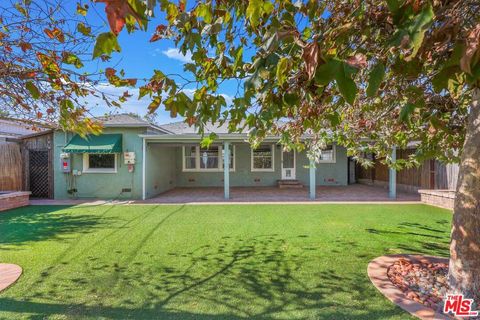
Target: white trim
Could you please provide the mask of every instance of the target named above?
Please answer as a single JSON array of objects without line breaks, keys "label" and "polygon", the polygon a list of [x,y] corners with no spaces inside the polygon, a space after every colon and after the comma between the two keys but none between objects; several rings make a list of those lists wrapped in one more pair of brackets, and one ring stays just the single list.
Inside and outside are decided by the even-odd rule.
[{"label": "white trim", "polygon": [[[281,153],[281,179],[290,180],[295,180],[296,178],[296,152],[294,149],[289,151],[292,152],[293,152],[294,157],[293,161],[293,168],[284,168],[283,165],[283,155],[285,151],[282,150]],[[292,169],[293,173],[292,177],[288,178],[284,177],[284,169]]]},{"label": "white trim", "polygon": [[336,145],[334,144],[332,144],[332,159],[330,160],[319,160],[318,163],[328,163],[332,164],[336,163]]},{"label": "white trim", "polygon": [[113,173],[117,173],[118,169],[118,157],[116,153],[109,153],[114,155],[114,167],[113,169],[99,168],[89,168],[89,157],[90,153],[83,153],[83,169],[82,173],[109,173],[109,174]]},{"label": "white trim", "polygon": [[[270,144],[272,155],[272,168],[269,169],[265,168],[254,168],[253,153],[254,149],[250,148],[251,152],[251,172],[275,172],[275,144]],[[265,145],[270,145],[268,144],[262,144]]]},{"label": "white trim", "polygon": [[[204,168],[200,168],[200,146],[193,144],[189,145],[181,146],[182,150],[182,172],[224,172],[223,165],[222,146],[218,146],[218,158],[219,156],[218,164],[218,168],[210,168],[212,169]],[[185,148],[188,147],[193,147],[193,145],[196,149],[195,154],[195,160],[196,168],[186,168],[185,155]],[[233,151],[233,168],[228,171],[235,172],[235,166],[236,150],[235,145],[229,147],[231,147]]]},{"label": "white trim", "polygon": [[145,200],[146,198],[146,139],[144,138],[141,140],[143,141],[142,148],[142,199]]}]

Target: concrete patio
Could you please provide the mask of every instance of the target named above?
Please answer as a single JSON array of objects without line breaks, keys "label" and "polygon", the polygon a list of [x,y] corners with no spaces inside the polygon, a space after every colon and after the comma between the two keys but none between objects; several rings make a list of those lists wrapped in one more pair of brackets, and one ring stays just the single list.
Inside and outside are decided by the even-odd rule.
[{"label": "concrete patio", "polygon": [[392,202],[396,203],[401,202],[420,202],[420,194],[412,193],[397,192],[397,200],[389,199],[388,190],[380,187],[358,184],[353,184],[348,186],[318,186],[316,189],[316,200],[309,200],[309,192],[307,187],[296,189],[280,189],[276,187],[231,187],[229,200],[224,200],[224,189],[220,187],[188,188],[177,188],[170,190],[155,197],[142,201],[133,201],[137,203],[235,203],[239,202],[243,203],[300,202],[318,203],[333,202],[342,202],[346,203],[357,202]]}]

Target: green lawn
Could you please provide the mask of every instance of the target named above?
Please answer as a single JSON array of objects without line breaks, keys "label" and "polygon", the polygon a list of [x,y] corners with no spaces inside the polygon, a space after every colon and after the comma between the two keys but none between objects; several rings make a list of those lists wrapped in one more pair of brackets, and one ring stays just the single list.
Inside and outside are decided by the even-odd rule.
[{"label": "green lawn", "polygon": [[242,319],[246,318],[285,319],[405,319],[409,316],[385,299],[371,284],[366,273],[367,264],[371,259],[384,254],[419,253],[447,256],[451,213],[446,210],[422,205],[241,205],[189,206],[103,206],[81,207],[31,206],[0,214],[0,262],[16,263],[24,268],[24,274],[16,284],[0,294],[0,318],[61,319],[103,318],[108,319]]}]

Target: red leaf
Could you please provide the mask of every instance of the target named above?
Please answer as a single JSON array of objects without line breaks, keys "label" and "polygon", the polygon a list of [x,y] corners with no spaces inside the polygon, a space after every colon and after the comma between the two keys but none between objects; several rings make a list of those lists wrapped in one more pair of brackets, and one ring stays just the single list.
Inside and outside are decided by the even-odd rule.
[{"label": "red leaf", "polygon": [[19,46],[23,52],[25,52],[33,47],[32,46],[30,43],[22,42],[21,42],[20,41]]},{"label": "red leaf", "polygon": [[141,23],[141,19],[128,2],[127,0],[97,0],[97,2],[102,2],[106,4],[105,10],[110,27],[111,31],[116,35],[120,33],[124,26],[126,22],[126,16],[131,15],[136,19],[139,24]]},{"label": "red leaf", "polygon": [[186,0],[180,0],[179,7],[179,11],[181,12],[185,12],[186,6]]},{"label": "red leaf", "polygon": [[152,37],[151,36],[150,42],[154,42],[164,37],[165,36],[165,32],[167,29],[168,28],[164,25],[162,24],[157,26],[155,32]]},{"label": "red leaf", "polygon": [[106,68],[105,73],[106,77],[109,78],[110,78],[116,74],[116,70],[112,68]]}]

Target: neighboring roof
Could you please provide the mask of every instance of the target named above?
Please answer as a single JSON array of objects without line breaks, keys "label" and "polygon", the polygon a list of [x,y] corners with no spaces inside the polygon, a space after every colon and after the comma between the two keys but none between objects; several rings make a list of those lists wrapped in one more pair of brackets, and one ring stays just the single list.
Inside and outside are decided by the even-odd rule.
[{"label": "neighboring roof", "polygon": [[17,119],[0,118],[0,137],[9,138],[21,138],[27,136],[38,134],[48,130],[48,129]]},{"label": "neighboring roof", "polygon": [[101,134],[99,135],[88,135],[84,138],[80,137],[79,135],[75,135],[63,149],[64,152],[71,153],[122,153],[122,134]]},{"label": "neighboring roof", "polygon": [[166,133],[170,133],[156,125],[153,124],[145,120],[135,116],[127,114],[115,114],[111,115],[108,115],[95,118],[102,123],[104,127],[143,127],[159,131]]},{"label": "neighboring roof", "polygon": [[[198,132],[196,126],[190,126],[186,123],[182,121],[178,121],[180,122],[176,122],[163,125],[160,125],[161,128],[166,130],[174,134],[197,134]],[[228,121],[221,125],[218,123],[209,123],[205,125],[205,133],[209,133],[224,134],[229,133],[228,126]]]}]

